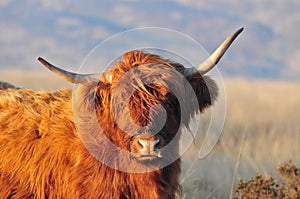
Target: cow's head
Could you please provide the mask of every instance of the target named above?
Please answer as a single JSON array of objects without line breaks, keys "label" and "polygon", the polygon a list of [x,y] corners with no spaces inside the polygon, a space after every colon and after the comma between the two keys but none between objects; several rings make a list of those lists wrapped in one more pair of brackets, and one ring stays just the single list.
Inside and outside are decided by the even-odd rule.
[{"label": "cow's head", "polygon": [[[112,143],[122,149],[131,153],[131,157],[140,162],[154,162],[163,158],[171,158],[176,156],[178,152],[178,138],[177,134],[182,125],[188,127],[190,119],[195,113],[200,112],[211,105],[217,96],[217,87],[213,80],[203,75],[214,67],[230,45],[242,30],[242,28],[226,39],[214,53],[205,61],[197,67],[191,68],[186,68],[182,65],[160,57],[160,56],[136,50],[125,53],[122,60],[115,62],[112,69],[101,74],[99,79],[95,79],[90,75],[81,75],[68,72],[54,66],[41,58],[38,58],[46,67],[63,77],[69,81],[80,85],[78,97],[82,108],[87,109],[83,112],[89,113],[92,109],[96,111],[98,125]],[[170,142],[174,142],[167,151],[162,149],[170,143]]]}]

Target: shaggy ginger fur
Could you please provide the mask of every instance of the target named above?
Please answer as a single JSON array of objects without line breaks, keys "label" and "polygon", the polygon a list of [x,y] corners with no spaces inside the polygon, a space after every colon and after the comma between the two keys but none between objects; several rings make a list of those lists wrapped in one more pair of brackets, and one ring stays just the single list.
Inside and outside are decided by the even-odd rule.
[{"label": "shaggy ginger fur", "polygon": [[[154,171],[143,173],[131,173],[123,172],[110,168],[93,157],[82,143],[77,133],[74,122],[72,106],[72,94],[70,88],[54,92],[8,89],[0,90],[0,198],[33,198],[38,199],[53,198],[116,199],[142,199],[146,198],[161,199],[174,199],[179,188],[180,159],[163,168]],[[154,118],[158,118],[162,110],[158,109],[149,115],[149,108],[155,104],[159,104],[166,109],[168,117],[163,129],[168,134],[161,134],[153,135],[161,138],[160,148],[169,143],[179,129],[180,115],[178,100],[168,89],[158,82],[162,81],[174,86],[181,93],[184,98],[188,99],[191,94],[186,92],[181,80],[174,80],[172,70],[182,71],[183,66],[163,59],[156,55],[148,54],[141,51],[132,51],[124,55],[122,61],[115,63],[115,67],[106,73],[112,76],[111,83],[103,76],[100,83],[92,82],[80,86],[78,90],[80,98],[79,106],[88,113],[92,108],[96,108],[97,115],[99,124],[108,138],[117,146],[128,151],[136,150],[134,142],[131,147],[131,136],[124,132],[116,124],[112,115],[111,103],[116,103],[118,123],[134,131],[127,118],[132,118],[133,123],[143,126],[150,124],[155,127]],[[190,115],[211,105],[217,94],[216,84],[210,79],[199,74],[194,74],[187,78],[197,97],[200,110],[191,110],[187,104],[182,110]],[[134,71],[138,76],[130,76],[130,79],[119,87],[118,83],[125,73],[134,68],[145,64],[162,64],[170,68],[170,74],[163,74],[159,76],[148,76],[153,72],[151,68]],[[153,84],[140,86],[130,97],[126,90],[129,86],[138,86],[138,79],[145,80],[150,78],[154,79]],[[178,139],[176,143],[171,152],[162,155],[165,159],[178,153]],[[124,98],[130,98],[128,112],[120,105]],[[136,165],[143,165],[143,162],[136,161]],[[183,124],[188,125],[188,118]],[[95,107],[89,106],[95,102]]]}]

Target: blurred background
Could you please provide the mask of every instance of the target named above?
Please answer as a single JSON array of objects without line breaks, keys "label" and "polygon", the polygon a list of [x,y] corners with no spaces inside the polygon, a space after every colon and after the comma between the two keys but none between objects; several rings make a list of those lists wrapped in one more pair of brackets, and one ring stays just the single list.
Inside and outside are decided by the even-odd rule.
[{"label": "blurred background", "polygon": [[[234,195],[234,186],[240,178],[248,179],[258,173],[263,175],[272,174],[276,175],[277,164],[290,160],[299,165],[300,137],[300,36],[300,1],[294,0],[281,1],[277,0],[248,0],[244,1],[232,0],[225,1],[215,0],[208,1],[188,0],[165,1],[161,0],[145,1],[132,0],[114,1],[103,1],[88,0],[84,1],[58,0],[0,0],[0,80],[9,82],[18,86],[38,90],[52,90],[71,86],[46,70],[36,61],[36,57],[41,56],[66,69],[76,71],[90,51],[101,42],[113,35],[132,28],[145,27],[159,27],[172,29],[180,32],[192,38],[202,45],[208,52],[212,52],[226,37],[240,27],[245,27],[244,31],[222,59],[218,67],[224,80],[227,114],[222,136],[213,151],[204,159],[198,159],[197,154],[202,141],[201,136],[197,137],[195,143],[184,156],[182,180],[183,188],[183,198],[227,198]],[[200,127],[199,132],[205,131],[208,117],[204,117],[203,123]]]},{"label": "blurred background", "polygon": [[0,69],[40,70],[41,66],[36,62],[35,58],[40,55],[47,56],[50,60],[54,60],[64,66],[78,66],[89,52],[93,48],[100,42],[112,35],[132,28],[153,26],[174,29],[191,37],[204,46],[209,53],[227,36],[241,26],[245,27],[245,31],[234,48],[230,50],[222,62],[222,72],[227,76],[239,76],[253,78],[293,80],[300,80],[300,69],[298,65],[300,57],[300,39],[299,35],[300,23],[300,2],[296,0],[279,1],[263,0],[245,1],[229,0],[225,2],[218,0],[214,0],[207,2],[192,0],[162,1],[137,1],[133,0],[113,1],[99,1],[89,0],[85,1],[33,0],[18,1],[14,0],[0,0],[0,7],[0,45]]}]

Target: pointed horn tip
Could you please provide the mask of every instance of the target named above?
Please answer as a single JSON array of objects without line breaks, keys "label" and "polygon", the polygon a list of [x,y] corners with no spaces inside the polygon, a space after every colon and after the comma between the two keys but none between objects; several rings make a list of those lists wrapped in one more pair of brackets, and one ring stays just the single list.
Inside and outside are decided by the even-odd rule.
[{"label": "pointed horn tip", "polygon": [[237,37],[242,31],[243,33],[244,27],[242,27],[238,29],[235,34],[236,34]]},{"label": "pointed horn tip", "polygon": [[230,36],[227,38],[231,38],[232,43],[234,39],[235,40],[238,36],[244,29],[244,27],[242,27],[240,28]]},{"label": "pointed horn tip", "polygon": [[53,65],[43,58],[42,57],[38,57],[37,60],[43,65],[47,68],[52,71],[56,68],[56,70],[59,69],[57,70],[62,70]]},{"label": "pointed horn tip", "polygon": [[41,57],[37,57],[37,60],[41,62],[41,61],[45,60]]},{"label": "pointed horn tip", "polygon": [[244,29],[244,27],[242,27],[238,29],[237,32],[239,35]]},{"label": "pointed horn tip", "polygon": [[43,64],[43,65],[48,64],[49,64],[44,58],[40,57],[38,57],[37,60]]}]

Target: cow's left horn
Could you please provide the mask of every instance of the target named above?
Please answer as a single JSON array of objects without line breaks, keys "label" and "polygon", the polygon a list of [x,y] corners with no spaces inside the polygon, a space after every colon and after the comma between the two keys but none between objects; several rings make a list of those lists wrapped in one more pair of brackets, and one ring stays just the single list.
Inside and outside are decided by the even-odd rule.
[{"label": "cow's left horn", "polygon": [[[80,74],[74,73],[60,69],[60,68],[53,65],[44,59],[40,57],[38,57],[37,60],[41,62],[43,65],[56,74],[61,77],[72,83],[78,84],[82,84],[88,82],[95,81],[99,81],[99,79],[96,79],[95,76],[96,74]],[[99,76],[99,74],[97,74],[98,78]]]},{"label": "cow's left horn", "polygon": [[239,29],[228,37],[210,56],[202,63],[196,68],[189,68],[186,72],[185,70],[185,75],[188,76],[192,74],[197,71],[201,73],[202,74],[204,74],[211,70],[219,61],[229,47],[237,37],[243,30],[245,28],[241,28]]}]

